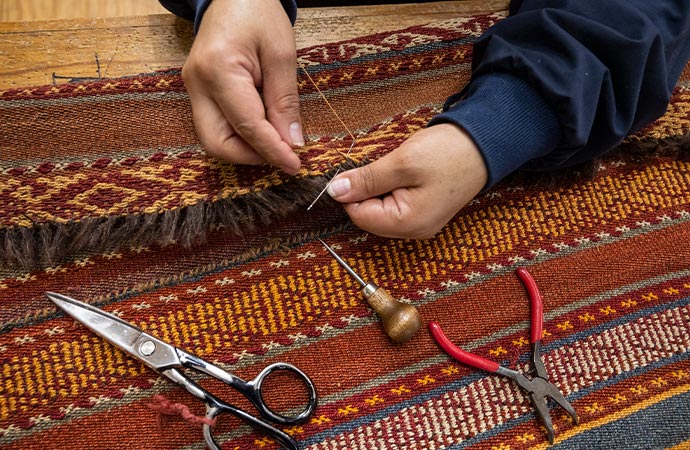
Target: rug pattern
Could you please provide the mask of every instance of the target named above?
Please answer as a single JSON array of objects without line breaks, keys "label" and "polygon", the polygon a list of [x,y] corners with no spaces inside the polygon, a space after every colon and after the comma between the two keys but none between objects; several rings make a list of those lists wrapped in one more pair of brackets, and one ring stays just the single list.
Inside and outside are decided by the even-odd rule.
[{"label": "rug pattern", "polygon": [[[58,312],[42,294],[48,290],[71,295],[115,313],[159,337],[250,379],[269,362],[285,360],[305,370],[317,384],[321,406],[306,424],[286,429],[305,449],[515,449],[548,447],[525,394],[509,381],[464,366],[446,357],[423,328],[407,345],[392,344],[383,333],[379,320],[359,295],[357,283],[328,255],[315,238],[327,240],[363,276],[418,307],[425,323],[435,319],[458,346],[522,371],[528,354],[529,301],[513,269],[527,266],[545,298],[543,354],[549,374],[579,412],[581,423],[576,427],[561,410],[552,409],[557,438],[554,448],[688,448],[690,442],[690,162],[664,155],[641,160],[612,155],[598,162],[596,177],[553,189],[504,182],[470,203],[436,238],[425,241],[388,240],[354,229],[340,208],[324,200],[307,213],[304,201],[285,213],[247,226],[241,238],[221,221],[197,244],[141,242],[102,250],[84,245],[79,252],[32,270],[3,264],[0,272],[0,445],[4,449],[64,448],[83,449],[203,449],[201,430],[182,420],[160,421],[149,405],[156,394],[188,405],[198,415],[204,411],[190,396]],[[36,228],[129,215],[161,215],[202,204],[257,200],[259,194],[290,182],[267,169],[241,170],[205,158],[190,135],[151,134],[122,141],[132,147],[113,149],[79,133],[76,125],[54,149],[33,143],[46,153],[28,159],[25,147],[14,146],[0,173],[2,230],[32,239]],[[357,144],[350,158],[361,162],[384,154],[426,123],[454,85],[439,88],[421,101],[408,93],[415,82],[440,86],[446,72],[460,71],[454,82],[466,79],[472,39],[500,15],[445,22],[306,50],[300,58],[329,99],[335,98],[356,132]],[[62,106],[85,116],[92,103],[144,97],[178,104],[178,126],[192,132],[178,71],[150,76],[2,92],[3,111]],[[318,179],[343,162],[338,150],[350,144],[336,122],[325,121],[310,133],[301,180]],[[664,147],[690,135],[687,72],[677,86],[668,114],[629,140]],[[225,449],[276,448],[274,443],[237,422],[220,420],[216,433]],[[383,106],[364,119],[354,108],[370,90],[400,93]],[[309,112],[319,100],[312,86],[302,79],[303,105]],[[92,179],[94,190],[82,198],[70,182]],[[141,195],[114,195],[104,177],[112,184],[147,192]],[[32,127],[24,115],[3,127]],[[118,106],[108,111],[119,120],[127,113]],[[211,379],[198,378],[206,387],[221,389]],[[165,200],[165,185],[176,198]]]}]

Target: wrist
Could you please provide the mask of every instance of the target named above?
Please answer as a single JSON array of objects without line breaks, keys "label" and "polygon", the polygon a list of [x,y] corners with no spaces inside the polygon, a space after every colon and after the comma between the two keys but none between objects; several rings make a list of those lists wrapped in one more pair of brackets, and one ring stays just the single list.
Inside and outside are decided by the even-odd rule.
[{"label": "wrist", "polygon": [[546,156],[558,146],[561,138],[560,124],[556,113],[539,92],[524,80],[512,75],[499,73],[483,76],[473,81],[469,88],[467,98],[454,105],[447,111],[433,118],[429,125],[448,123],[455,124],[466,131],[482,156],[488,172],[486,188],[490,187],[531,160]]},{"label": "wrist", "polygon": [[[237,3],[237,0],[189,0],[191,8],[194,10],[194,17],[195,33],[198,32],[202,22],[202,19],[211,5],[214,4],[214,8],[215,10],[219,3],[235,1],[233,2]],[[268,0],[278,5],[279,3],[290,21],[293,26],[296,20],[297,9],[296,0]],[[256,7],[257,4],[257,0],[254,0],[246,2],[249,8]],[[230,7],[230,5],[221,5],[220,7],[224,9]]]}]

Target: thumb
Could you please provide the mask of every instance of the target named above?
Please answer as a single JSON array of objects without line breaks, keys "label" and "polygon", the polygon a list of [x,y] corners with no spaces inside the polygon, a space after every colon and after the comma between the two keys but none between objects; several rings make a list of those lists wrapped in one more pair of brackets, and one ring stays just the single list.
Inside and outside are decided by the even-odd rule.
[{"label": "thumb", "polygon": [[328,187],[327,191],[330,196],[337,201],[343,203],[350,203],[359,202],[388,193],[397,188],[401,187],[401,180],[399,180],[399,168],[390,154],[365,166],[349,170],[338,175],[332,180]]}]

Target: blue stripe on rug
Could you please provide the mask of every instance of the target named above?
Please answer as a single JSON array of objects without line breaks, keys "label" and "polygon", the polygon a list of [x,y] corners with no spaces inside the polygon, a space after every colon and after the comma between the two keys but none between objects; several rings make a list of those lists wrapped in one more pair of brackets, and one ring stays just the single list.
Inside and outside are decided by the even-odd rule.
[{"label": "blue stripe on rug", "polygon": [[649,406],[621,419],[586,431],[549,448],[558,450],[591,449],[618,449],[622,450],[643,449],[659,449],[671,447],[690,440],[690,392],[685,392]]},{"label": "blue stripe on rug", "polygon": [[[359,427],[382,419],[404,408],[419,404],[436,397],[468,385],[483,377],[489,376],[485,372],[477,371],[465,377],[371,414],[360,417],[354,420],[337,425],[326,431],[318,433],[302,441],[303,446],[312,445],[339,434],[351,431]],[[650,314],[672,309],[690,303],[690,297],[686,297],[673,302],[657,305],[636,312],[566,338],[550,342],[544,351],[549,351],[584,338],[588,335],[600,333],[606,330]],[[690,359],[690,353],[680,353],[618,375],[597,383],[568,396],[568,400],[572,402],[603,388],[669,364]],[[489,438],[497,435],[528,420],[536,420],[534,413],[530,413],[506,422],[458,444],[447,447],[449,449],[460,449],[477,444]],[[690,416],[690,401],[684,405]],[[628,448],[644,448],[655,449],[660,447],[624,447]],[[631,433],[630,429],[623,427],[625,433]],[[690,433],[685,433],[685,439],[690,439]],[[641,413],[648,410],[644,409]]]}]

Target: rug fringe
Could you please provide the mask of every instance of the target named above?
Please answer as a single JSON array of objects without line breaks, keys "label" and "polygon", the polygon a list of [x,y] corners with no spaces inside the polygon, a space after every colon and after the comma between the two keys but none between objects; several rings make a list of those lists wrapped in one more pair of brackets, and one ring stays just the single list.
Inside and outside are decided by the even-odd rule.
[{"label": "rug fringe", "polygon": [[[240,236],[253,229],[257,223],[269,223],[301,208],[305,209],[314,200],[337,169],[333,168],[327,174],[309,177],[250,193],[242,197],[211,202],[201,202],[195,205],[155,214],[136,214],[85,220],[65,223],[37,224],[31,227],[13,227],[0,230],[0,264],[23,270],[36,270],[53,266],[68,258],[73,258],[85,252],[107,252],[126,247],[178,244],[188,247],[205,242],[208,233],[215,228],[223,227]],[[340,170],[346,170],[365,163],[349,161],[340,166]],[[326,194],[319,201],[333,201]]]},{"label": "rug fringe", "polygon": [[[212,202],[201,202],[195,205],[157,214],[140,214],[83,220],[79,222],[39,224],[32,227],[15,227],[0,230],[0,264],[26,270],[35,270],[52,266],[67,258],[85,252],[106,252],[125,247],[178,244],[188,247],[205,241],[208,232],[215,227],[225,227],[240,236],[245,232],[252,229],[257,222],[269,223],[311,203],[338,168],[334,168],[324,175],[309,177],[251,193],[240,198],[228,199]],[[645,139],[630,138],[604,157],[619,157],[641,163],[655,157],[670,157],[681,160],[690,160],[690,135],[680,135],[659,140],[651,138]],[[569,168],[547,173],[519,172],[507,177],[506,183],[554,188],[593,178],[600,159]],[[366,164],[368,161],[356,162],[351,160],[341,165],[340,170],[345,170]],[[326,195],[320,201],[333,201]]]},{"label": "rug fringe", "polygon": [[603,160],[615,158],[626,160],[640,164],[647,162],[653,159],[662,157],[685,161],[690,160],[690,135],[679,135],[662,139],[630,137],[618,146],[599,158],[573,166],[548,172],[518,171],[508,176],[505,181],[508,185],[521,185],[529,187],[537,187],[547,189],[554,189],[571,185],[575,183],[593,179],[597,172],[597,168]]}]

